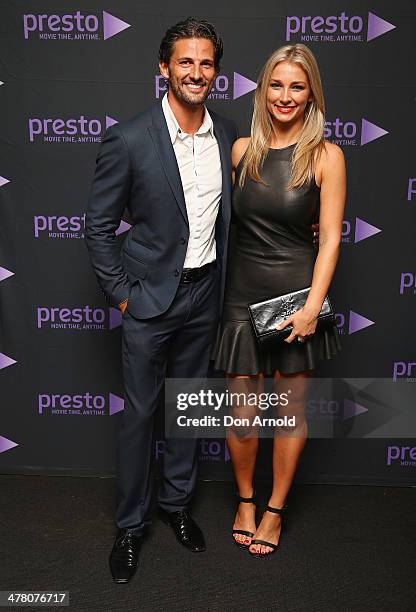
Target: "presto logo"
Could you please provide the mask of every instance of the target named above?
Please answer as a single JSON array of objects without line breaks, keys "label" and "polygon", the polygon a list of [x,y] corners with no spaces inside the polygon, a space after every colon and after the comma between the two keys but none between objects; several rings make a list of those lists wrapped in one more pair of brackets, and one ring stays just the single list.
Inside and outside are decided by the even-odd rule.
[{"label": "presto logo", "polygon": [[[48,239],[80,239],[84,238],[85,228],[85,213],[81,215],[74,215],[70,216],[64,215],[37,215],[33,216],[34,234],[35,239],[43,238]],[[124,233],[130,229],[131,225],[123,220],[114,234],[119,235]]]},{"label": "presto logo", "polygon": [[[234,71],[232,76],[224,74],[218,75],[215,80],[214,84],[208,97],[209,100],[218,100],[231,101],[239,98],[251,92],[257,87],[257,83]],[[155,98],[160,99],[167,90],[168,87],[166,79],[161,75],[155,75]]]},{"label": "presto logo", "polygon": [[400,295],[409,294],[416,295],[416,273],[410,272],[402,272],[400,275],[400,290],[399,288]]},{"label": "presto logo", "polygon": [[[226,442],[223,441],[200,439],[199,442],[199,450],[198,461],[210,461],[227,462],[230,460],[230,456]],[[166,444],[164,440],[157,440],[155,443],[155,456],[157,460],[162,458],[165,451]]]},{"label": "presto logo", "polygon": [[381,229],[371,224],[360,218],[356,217],[354,231],[352,225],[355,223],[345,219],[344,218],[342,226],[342,244],[355,244],[371,237],[381,232]]},{"label": "presto logo", "polygon": [[51,306],[38,306],[36,309],[37,329],[42,330],[47,329],[71,331],[98,331],[111,330],[121,325],[122,317],[121,311],[117,308],[110,307],[108,310],[100,307],[96,308],[88,305],[70,308],[66,307]]},{"label": "presto logo", "polygon": [[70,394],[42,393],[38,395],[37,404],[37,408],[38,414],[65,415],[103,416],[115,414],[124,410],[124,399],[112,393],[107,396],[88,392],[76,394]]},{"label": "presto logo", "polygon": [[373,13],[368,12],[367,18],[361,15],[356,15],[348,16],[344,10],[339,15],[291,16],[286,16],[286,41],[298,40],[302,42],[324,42],[328,43],[341,42],[357,42],[370,41],[385,34],[395,28],[395,25],[379,17]]},{"label": "presto logo", "polygon": [[405,380],[408,382],[416,382],[416,362],[408,361],[395,361],[393,364],[393,371],[392,380],[395,382],[400,379],[401,380]]},{"label": "presto logo", "polygon": [[118,34],[132,25],[105,11],[98,14],[84,14],[79,10],[74,12],[61,15],[55,14],[32,14],[34,13],[23,14],[23,35],[26,40],[34,36],[41,40],[70,40],[75,41],[84,40],[106,40]]},{"label": "presto logo", "polygon": [[388,466],[390,466],[396,462],[400,462],[400,465],[404,467],[416,467],[416,447],[404,446],[397,446],[393,445],[387,447],[387,454],[386,461]]},{"label": "presto logo", "polygon": [[366,328],[375,324],[375,322],[360,314],[350,310],[348,314],[341,313],[337,313],[334,315],[335,321],[339,334],[346,335],[351,335]]},{"label": "presto logo", "polygon": [[34,236],[37,238],[47,233],[48,238],[83,238],[85,229],[85,213],[80,216],[73,216],[69,217],[64,215],[56,216],[58,215],[34,215]]},{"label": "presto logo", "polygon": [[416,178],[409,178],[408,181],[407,200],[410,201],[414,199],[416,199]]},{"label": "presto logo", "polygon": [[340,146],[363,146],[387,134],[386,130],[364,118],[359,121],[347,120],[337,117],[332,120],[325,121],[324,134],[325,138]]},{"label": "presto logo", "polygon": [[28,117],[28,136],[31,143],[41,140],[45,143],[93,143],[100,142],[105,130],[118,122],[113,118],[105,115],[105,119],[93,118],[88,118],[81,114],[79,117],[64,118],[50,117]]}]

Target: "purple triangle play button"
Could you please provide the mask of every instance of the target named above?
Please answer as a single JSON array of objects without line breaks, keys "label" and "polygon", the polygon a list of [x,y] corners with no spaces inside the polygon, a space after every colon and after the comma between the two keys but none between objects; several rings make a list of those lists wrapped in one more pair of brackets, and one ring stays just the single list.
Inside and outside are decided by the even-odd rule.
[{"label": "purple triangle play button", "polygon": [[14,272],[12,272],[0,266],[0,282],[14,275]]},{"label": "purple triangle play button", "polygon": [[7,451],[17,446],[18,446],[18,444],[2,436],[0,436],[0,453],[6,452]]},{"label": "purple triangle play button", "polygon": [[249,79],[238,73],[234,72],[233,96],[234,100],[252,91],[257,88],[257,84]]},{"label": "purple triangle play button", "polygon": [[344,410],[343,419],[345,420],[359,415],[368,411],[368,409],[361,405],[350,400],[345,398],[344,401]]},{"label": "purple triangle play button", "polygon": [[17,361],[13,359],[2,353],[0,353],[0,369],[2,369],[14,364],[18,362]]},{"label": "purple triangle play button", "polygon": [[104,37],[104,41],[105,40],[116,35],[127,28],[131,27],[131,25],[103,10]]},{"label": "purple triangle play button", "polygon": [[111,330],[121,325],[122,318],[122,314],[120,310],[118,308],[110,307],[109,310],[109,329]]},{"label": "purple triangle play button", "polygon": [[124,410],[124,399],[110,392],[109,397],[109,412],[110,416]]},{"label": "purple triangle play button", "polygon": [[376,227],[357,217],[356,219],[355,232],[355,237],[354,241],[357,243],[374,235],[381,232],[382,230]]},{"label": "purple triangle play button", "polygon": [[106,116],[106,129],[107,129],[113,125],[117,124],[119,122],[110,116]]},{"label": "purple triangle play button", "polygon": [[352,334],[376,323],[375,322],[353,311],[350,311],[349,326],[349,334]]},{"label": "purple triangle play button", "polygon": [[382,128],[370,122],[363,118],[362,120],[361,133],[361,139],[360,144],[364,145],[389,133]]},{"label": "purple triangle play button", "polygon": [[5,185],[10,182],[7,178],[0,176],[0,186],[1,188],[4,184]]},{"label": "purple triangle play button", "polygon": [[396,26],[385,20],[370,12],[368,14],[368,24],[367,41],[372,40],[386,33],[391,30],[396,28]]},{"label": "purple triangle play button", "polygon": [[119,235],[127,231],[131,228],[131,225],[128,223],[122,220],[121,221],[119,227],[116,231],[116,235]]}]

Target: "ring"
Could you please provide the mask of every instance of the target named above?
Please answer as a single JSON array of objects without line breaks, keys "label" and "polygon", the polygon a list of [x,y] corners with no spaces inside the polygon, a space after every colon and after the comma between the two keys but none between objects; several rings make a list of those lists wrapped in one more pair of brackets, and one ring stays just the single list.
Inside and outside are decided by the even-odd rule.
[{"label": "ring", "polygon": [[297,341],[301,343],[305,342],[305,339],[299,336],[297,336]]}]

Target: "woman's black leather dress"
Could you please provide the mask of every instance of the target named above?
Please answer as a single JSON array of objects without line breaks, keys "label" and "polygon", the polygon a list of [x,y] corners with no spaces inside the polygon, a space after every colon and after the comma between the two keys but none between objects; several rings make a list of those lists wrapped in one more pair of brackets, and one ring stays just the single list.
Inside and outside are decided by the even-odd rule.
[{"label": "woman's black leather dress", "polygon": [[260,350],[249,319],[247,305],[310,286],[317,250],[313,242],[312,224],[319,220],[320,188],[314,183],[290,191],[286,190],[290,175],[292,154],[295,144],[282,149],[270,149],[260,173],[266,185],[254,181],[247,176],[243,188],[238,185],[241,162],[237,168],[233,202],[232,227],[223,314],[213,353],[214,369],[236,374],[271,374],[276,370],[288,374],[315,368],[319,359],[332,357],[340,351],[339,337],[335,326],[318,331],[303,343],[295,341],[290,344],[278,339],[272,349]]}]

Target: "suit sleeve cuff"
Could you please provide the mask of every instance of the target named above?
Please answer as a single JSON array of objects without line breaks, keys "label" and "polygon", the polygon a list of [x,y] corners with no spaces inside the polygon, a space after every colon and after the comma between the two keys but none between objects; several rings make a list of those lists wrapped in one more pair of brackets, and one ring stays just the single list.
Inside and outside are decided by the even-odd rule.
[{"label": "suit sleeve cuff", "polygon": [[121,286],[111,292],[111,293],[107,294],[107,300],[111,306],[118,308],[120,304],[124,302],[129,299],[130,293],[130,287],[127,283],[123,283]]}]

